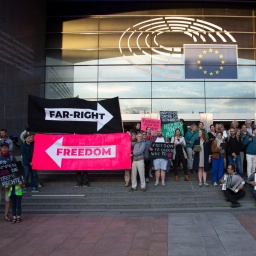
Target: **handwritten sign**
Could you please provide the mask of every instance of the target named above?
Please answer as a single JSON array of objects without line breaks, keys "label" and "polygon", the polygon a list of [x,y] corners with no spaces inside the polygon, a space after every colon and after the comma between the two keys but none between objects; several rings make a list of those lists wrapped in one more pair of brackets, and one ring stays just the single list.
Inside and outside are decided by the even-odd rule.
[{"label": "handwritten sign", "polygon": [[177,121],[178,119],[178,112],[176,111],[160,111],[160,117],[162,124],[168,123],[172,123]]},{"label": "handwritten sign", "polygon": [[12,186],[19,183],[20,182],[24,182],[23,172],[19,166],[19,163],[10,163],[8,164],[0,165],[0,179],[2,187],[8,186]]},{"label": "handwritten sign", "polygon": [[153,151],[150,152],[150,158],[157,158],[172,159],[173,154],[174,144],[172,143],[164,143],[154,142],[156,143],[152,143],[151,147],[153,148]]},{"label": "handwritten sign", "polygon": [[146,131],[146,128],[149,127],[151,128],[151,132],[155,132],[159,129],[161,129],[161,121],[157,119],[145,118],[141,118],[141,129],[144,131]]},{"label": "handwritten sign", "polygon": [[176,123],[167,124],[163,124],[162,127],[163,132],[163,136],[167,138],[170,138],[174,136],[175,131],[177,128],[180,129],[182,137],[183,136],[184,136],[183,126],[182,122],[174,122]]}]

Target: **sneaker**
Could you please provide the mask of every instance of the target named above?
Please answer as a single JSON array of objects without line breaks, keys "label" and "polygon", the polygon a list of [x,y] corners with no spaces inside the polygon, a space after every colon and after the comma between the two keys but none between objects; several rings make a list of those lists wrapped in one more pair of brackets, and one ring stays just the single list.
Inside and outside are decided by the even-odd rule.
[{"label": "sneaker", "polygon": [[163,180],[162,182],[162,186],[165,186],[165,182]]},{"label": "sneaker", "polygon": [[144,192],[146,192],[146,188],[142,188],[140,189]]},{"label": "sneaker", "polygon": [[159,184],[159,182],[157,180],[154,185],[154,186],[158,186]]},{"label": "sneaker", "polygon": [[214,182],[214,186],[218,186],[217,182]]},{"label": "sneaker", "polygon": [[241,204],[237,201],[236,201],[232,203],[231,206],[232,208],[236,208],[241,206]]},{"label": "sneaker", "polygon": [[80,187],[81,185],[77,183],[74,187]]},{"label": "sneaker", "polygon": [[149,184],[149,179],[148,178],[145,179],[147,184],[148,182]]},{"label": "sneaker", "polygon": [[202,187],[202,183],[200,181],[199,183],[199,187]]},{"label": "sneaker", "polygon": [[38,193],[39,192],[37,188],[32,188],[31,192],[34,193]]},{"label": "sneaker", "polygon": [[28,189],[26,188],[24,188],[23,191],[24,194],[28,193]]},{"label": "sneaker", "polygon": [[132,192],[133,192],[137,189],[131,187],[129,191]]},{"label": "sneaker", "polygon": [[151,177],[152,179],[153,176],[151,172],[149,173],[149,177]]},{"label": "sneaker", "polygon": [[206,181],[204,184],[204,186],[209,187],[209,185]]},{"label": "sneaker", "polygon": [[85,183],[84,185],[83,183],[83,187],[89,187],[89,183]]},{"label": "sneaker", "polygon": [[42,184],[39,183],[38,186],[40,189],[42,186]]}]

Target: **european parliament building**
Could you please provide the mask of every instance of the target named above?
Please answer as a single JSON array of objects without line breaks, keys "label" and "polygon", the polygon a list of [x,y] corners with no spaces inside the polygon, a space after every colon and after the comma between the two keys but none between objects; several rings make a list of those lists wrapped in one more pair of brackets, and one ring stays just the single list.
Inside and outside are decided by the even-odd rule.
[{"label": "european parliament building", "polygon": [[142,117],[159,118],[159,111],[178,111],[179,117],[189,121],[207,120],[214,121],[256,119],[256,6],[254,0],[190,1],[148,1],[138,0],[134,1],[80,0],[21,0],[0,1],[0,65],[1,107],[0,124],[12,133],[18,133],[26,127],[27,122],[28,94],[50,99],[56,99],[76,97],[94,101],[118,96],[124,123],[139,121]]}]

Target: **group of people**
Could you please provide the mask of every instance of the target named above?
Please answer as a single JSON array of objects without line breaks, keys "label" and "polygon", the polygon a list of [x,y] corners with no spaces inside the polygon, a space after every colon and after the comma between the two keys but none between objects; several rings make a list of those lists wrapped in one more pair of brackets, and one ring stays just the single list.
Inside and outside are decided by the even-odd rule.
[{"label": "group of people", "polygon": [[[38,180],[37,171],[32,168],[33,142],[33,135],[28,132],[29,131],[24,131],[21,135],[21,139],[22,143],[20,147],[21,155],[21,161],[24,172],[24,182],[19,182],[18,184],[7,186],[1,187],[0,200],[3,192],[5,201],[4,216],[4,220],[13,224],[21,222],[21,201],[23,193],[28,193],[29,182],[29,178],[31,174],[31,192],[34,193],[40,192],[38,190]],[[13,141],[8,137],[6,129],[0,129],[0,165],[6,165],[17,162],[16,158],[12,155],[13,147]],[[12,212],[12,218],[9,217],[9,213],[10,207]]]},{"label": "group of people", "polygon": [[[155,171],[155,182],[154,186],[161,184],[165,187],[165,180],[166,172],[171,165],[174,170],[175,181],[179,182],[178,167],[181,165],[183,169],[185,182],[190,180],[189,173],[197,172],[199,187],[205,186],[209,187],[207,180],[207,173],[212,169],[212,182],[215,186],[225,184],[226,189],[224,193],[226,197],[231,203],[231,207],[238,207],[241,205],[237,202],[237,198],[245,195],[243,179],[244,174],[243,169],[243,162],[246,161],[247,165],[247,183],[254,187],[256,184],[255,176],[256,160],[256,128],[251,126],[251,120],[247,120],[239,130],[237,121],[232,121],[228,130],[225,129],[223,124],[211,124],[209,132],[204,128],[203,122],[199,122],[198,126],[193,123],[183,137],[180,129],[176,129],[173,138],[165,138],[162,133],[161,129],[157,130],[156,135],[152,135],[150,126],[144,132],[140,128],[140,123],[137,123],[135,129],[131,131],[131,156],[132,160],[131,179],[131,187],[130,191],[135,191],[137,188],[138,173],[141,184],[141,190],[146,192],[146,184],[149,180],[151,173],[151,166]],[[172,160],[162,158],[150,159],[150,153],[153,149],[154,142],[169,143],[173,143],[174,147]],[[232,183],[232,176],[237,175],[233,179],[241,181],[239,188],[235,191],[231,190]],[[125,170],[125,186],[129,186],[130,176],[130,170]],[[256,200],[256,191],[254,190],[253,194]],[[226,172],[228,179],[223,179]]]}]

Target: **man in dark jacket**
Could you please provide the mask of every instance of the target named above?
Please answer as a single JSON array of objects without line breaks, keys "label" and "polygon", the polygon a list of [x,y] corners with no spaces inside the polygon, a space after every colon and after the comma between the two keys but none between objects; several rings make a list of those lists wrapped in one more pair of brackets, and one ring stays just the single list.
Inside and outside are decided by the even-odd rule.
[{"label": "man in dark jacket", "polygon": [[32,169],[32,159],[34,146],[33,139],[33,135],[29,134],[26,134],[24,137],[25,141],[21,146],[21,150],[22,164],[24,169],[25,179],[25,184],[24,193],[27,193],[28,187],[28,182],[29,176],[31,173],[31,191],[32,193],[39,192],[38,190],[37,177],[37,171]]},{"label": "man in dark jacket", "polygon": [[235,165],[236,167],[236,172],[239,173],[240,176],[242,176],[242,166],[241,161],[240,152],[242,149],[242,142],[240,137],[236,136],[236,130],[233,128],[231,128],[230,131],[230,136],[227,142],[226,148],[228,160],[228,164],[231,165]]}]

